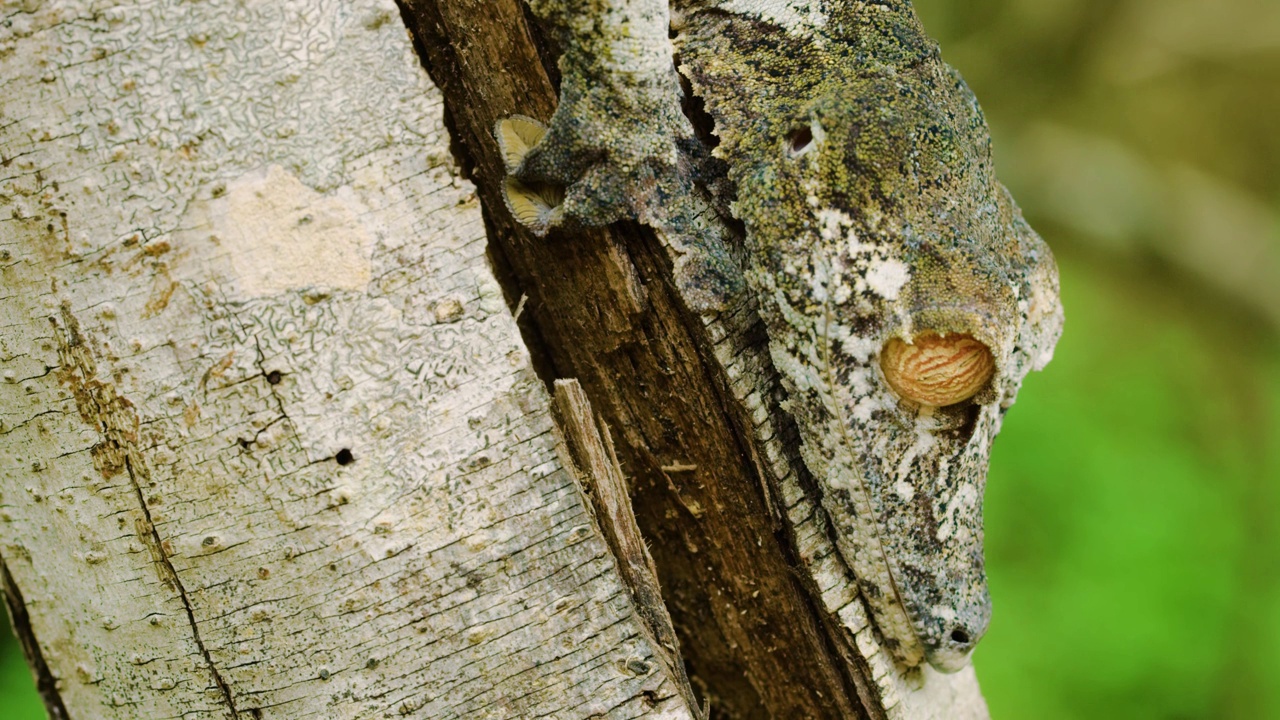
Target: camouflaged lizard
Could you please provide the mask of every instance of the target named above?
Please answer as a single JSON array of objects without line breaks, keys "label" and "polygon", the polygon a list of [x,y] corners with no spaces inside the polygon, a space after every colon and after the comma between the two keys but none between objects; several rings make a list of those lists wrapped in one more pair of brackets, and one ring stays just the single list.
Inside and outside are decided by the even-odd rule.
[{"label": "camouflaged lizard", "polygon": [[[982,500],[991,443],[1026,374],[1048,363],[1062,326],[1055,261],[993,174],[987,125],[971,91],[924,33],[907,0],[676,0],[670,9],[665,0],[529,0],[561,49],[561,101],[548,127],[522,116],[499,122],[496,132],[510,172],[506,196],[512,214],[540,235],[562,226],[605,224],[621,218],[637,219],[681,242],[686,259],[675,275],[692,307],[709,312],[744,286],[755,293],[801,440],[803,460],[820,487],[840,554],[853,570],[884,641],[904,667],[927,661],[942,672],[959,670],[987,628],[991,613],[983,562]],[[723,167],[732,190],[731,212],[745,225],[745,266],[739,269],[706,216],[707,180]],[[714,123],[710,161],[684,112],[677,65]]]}]

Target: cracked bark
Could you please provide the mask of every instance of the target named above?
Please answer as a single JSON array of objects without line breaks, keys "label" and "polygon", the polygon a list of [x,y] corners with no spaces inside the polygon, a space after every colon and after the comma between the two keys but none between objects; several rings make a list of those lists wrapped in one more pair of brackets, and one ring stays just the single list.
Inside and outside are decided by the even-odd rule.
[{"label": "cracked bark", "polygon": [[[9,2],[0,52],[0,406],[0,561],[13,618],[53,717],[423,717],[696,717],[682,662],[713,717],[972,717],[931,711],[886,713],[891,680],[848,578],[834,563],[809,487],[786,470],[795,433],[775,421],[758,325],[749,306],[713,322],[690,315],[670,286],[670,255],[656,238],[633,227],[557,245],[531,243],[509,224],[494,190],[501,173],[487,128],[510,111],[548,117],[555,98],[518,2],[405,2],[362,0],[331,7],[287,7],[261,0],[97,5],[75,0],[51,6]],[[611,488],[595,517],[572,475],[544,381],[577,376],[599,415],[593,465]],[[646,558],[620,488],[625,473]],[[507,304],[523,307],[524,343]],[[421,60],[410,49],[401,17],[414,33]],[[792,525],[770,511],[775,493]]]},{"label": "cracked bark", "polygon": [[440,98],[413,54],[394,4],[380,0],[288,7],[265,1],[99,5],[75,0],[59,4],[6,3],[0,40],[0,468],[0,566],[10,613],[52,718],[693,717],[680,676],[652,637],[567,464],[546,389],[538,379],[486,260],[484,226],[473,190],[452,165]]},{"label": "cracked bark", "polygon": [[188,595],[176,570],[170,562],[165,551],[159,534],[155,528],[141,488],[131,462],[126,458],[126,471],[132,483],[143,518],[138,524],[139,536],[148,537],[150,541],[149,546],[158,569],[177,593],[185,611],[193,640],[207,666],[208,671],[233,719],[237,720],[240,716],[236,706],[235,698],[200,636],[200,627]]}]

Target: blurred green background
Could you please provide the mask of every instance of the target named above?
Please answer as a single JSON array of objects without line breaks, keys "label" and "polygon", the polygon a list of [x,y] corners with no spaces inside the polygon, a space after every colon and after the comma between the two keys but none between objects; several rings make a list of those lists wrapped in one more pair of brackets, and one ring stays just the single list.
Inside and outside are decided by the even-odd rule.
[{"label": "blurred green background", "polygon": [[[915,0],[926,26],[975,89],[992,125],[1000,174],[1059,258],[1067,325],[1053,364],[1028,380],[995,448],[987,495],[987,550],[997,614],[974,660],[995,720],[1280,718],[1280,252],[1280,0]],[[21,653],[8,637],[0,653],[0,718],[44,718]]]},{"label": "blurred green background", "polygon": [[987,557],[995,612],[989,633],[974,655],[979,677],[995,720],[1124,719],[1280,719],[1280,265],[1280,1],[1262,0],[915,0],[923,22],[976,91],[993,127],[997,168],[1031,221],[1054,249],[1060,265],[1067,328],[1048,369],[1029,378],[996,443],[986,498]]}]

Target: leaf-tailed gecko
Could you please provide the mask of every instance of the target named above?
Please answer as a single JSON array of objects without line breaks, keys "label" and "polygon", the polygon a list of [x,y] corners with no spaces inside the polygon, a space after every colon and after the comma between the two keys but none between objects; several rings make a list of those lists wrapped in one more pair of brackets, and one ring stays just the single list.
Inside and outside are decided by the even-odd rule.
[{"label": "leaf-tailed gecko", "polygon": [[[683,241],[689,261],[677,267],[676,278],[693,309],[710,312],[736,292],[754,292],[802,443],[801,456],[821,489],[838,551],[853,570],[884,642],[905,667],[926,661],[943,672],[961,669],[989,624],[990,606],[983,561],[982,504],[990,447],[1026,373],[1049,362],[1062,325],[1056,264],[993,173],[988,127],[972,93],[923,31],[908,0],[673,0],[529,0],[561,50],[561,101],[548,126],[518,115],[499,122],[495,131],[510,173],[506,195],[511,213],[540,236],[559,226],[600,225],[624,218],[637,219]],[[705,218],[708,180],[718,167],[729,182],[732,214],[745,225],[745,267],[739,268]],[[703,144],[682,108],[681,75],[715,125]]]}]

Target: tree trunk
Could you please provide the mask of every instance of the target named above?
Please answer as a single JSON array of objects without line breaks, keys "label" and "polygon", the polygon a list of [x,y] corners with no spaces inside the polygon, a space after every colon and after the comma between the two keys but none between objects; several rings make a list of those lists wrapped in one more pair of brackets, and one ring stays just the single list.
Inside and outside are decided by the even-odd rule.
[{"label": "tree trunk", "polygon": [[95,3],[5,5],[0,131],[0,328],[0,458],[6,593],[52,716],[73,718],[692,717],[685,698],[661,661],[561,452],[548,401],[485,259],[485,233],[473,188],[454,173],[437,93],[414,56],[395,5],[377,0],[306,7],[262,1],[187,4],[174,0],[98,10]]},{"label": "tree trunk", "polygon": [[[503,173],[488,129],[513,111],[548,118],[555,95],[517,0],[281,4],[260,0],[114,5],[22,1],[0,3],[0,482],[0,570],[14,623],[53,718],[698,717],[706,700],[714,717],[985,718],[971,669],[953,677],[897,668],[880,648],[850,573],[834,551],[815,488],[803,470],[751,301],[714,317],[691,314],[671,284],[672,247],[636,226],[553,245],[532,240],[509,220],[497,192]],[[556,427],[547,382],[576,376],[558,391]],[[477,186],[457,175],[455,153]]]}]

